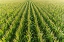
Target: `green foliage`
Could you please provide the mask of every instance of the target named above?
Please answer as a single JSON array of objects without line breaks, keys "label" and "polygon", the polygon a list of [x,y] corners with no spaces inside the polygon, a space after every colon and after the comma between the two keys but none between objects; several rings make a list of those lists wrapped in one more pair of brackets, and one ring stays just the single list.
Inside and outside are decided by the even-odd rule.
[{"label": "green foliage", "polygon": [[20,3],[16,2],[14,3],[0,4],[0,10],[1,8],[0,13],[0,42],[64,42],[64,19],[63,18],[64,16],[61,16],[64,14],[63,10],[64,12],[64,5],[60,3],[61,4],[57,3],[46,3],[42,2],[38,1],[40,2],[34,1],[36,2],[32,1],[28,0],[29,1],[20,2],[22,3],[18,2]]}]

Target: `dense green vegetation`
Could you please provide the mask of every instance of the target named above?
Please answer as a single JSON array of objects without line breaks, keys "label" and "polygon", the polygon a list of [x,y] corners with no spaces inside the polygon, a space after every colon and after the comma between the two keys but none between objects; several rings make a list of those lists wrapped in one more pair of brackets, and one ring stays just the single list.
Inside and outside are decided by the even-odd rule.
[{"label": "dense green vegetation", "polygon": [[33,1],[27,0],[29,1],[17,2],[11,3],[1,4],[0,2],[0,42],[64,42],[64,4],[62,3],[55,3],[45,2],[37,1]]}]

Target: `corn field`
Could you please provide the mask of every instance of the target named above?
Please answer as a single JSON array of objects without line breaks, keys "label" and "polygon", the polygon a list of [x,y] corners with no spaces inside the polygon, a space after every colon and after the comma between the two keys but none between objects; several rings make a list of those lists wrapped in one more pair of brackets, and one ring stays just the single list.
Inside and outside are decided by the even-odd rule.
[{"label": "corn field", "polygon": [[0,4],[0,42],[64,42],[64,4],[62,3],[51,3],[39,2],[35,1],[37,2],[31,1],[25,1],[23,2],[9,3],[4,4]]}]

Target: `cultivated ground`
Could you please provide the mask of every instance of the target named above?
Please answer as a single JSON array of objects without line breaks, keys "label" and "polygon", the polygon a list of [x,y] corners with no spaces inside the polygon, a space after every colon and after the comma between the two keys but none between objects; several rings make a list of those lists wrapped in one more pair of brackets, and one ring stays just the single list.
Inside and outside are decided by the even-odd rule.
[{"label": "cultivated ground", "polygon": [[4,2],[6,1],[1,1],[0,4],[0,42],[64,42],[64,3],[59,1],[59,2],[55,1],[51,2],[53,1],[38,1],[34,0],[36,1],[33,0],[29,1],[31,0],[25,1],[27,0],[23,1],[18,0],[20,1],[14,1],[16,2],[9,0],[11,1],[8,1]]}]

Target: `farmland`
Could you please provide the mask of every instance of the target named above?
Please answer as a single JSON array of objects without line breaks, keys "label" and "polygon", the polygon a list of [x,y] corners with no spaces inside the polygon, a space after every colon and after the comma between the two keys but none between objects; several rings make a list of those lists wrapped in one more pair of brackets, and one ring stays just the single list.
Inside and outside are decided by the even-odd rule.
[{"label": "farmland", "polygon": [[39,1],[26,1],[20,2],[19,0],[19,2],[5,3],[0,3],[0,42],[64,42],[64,4],[60,2],[58,3],[49,2],[45,2],[41,1],[43,2]]}]

